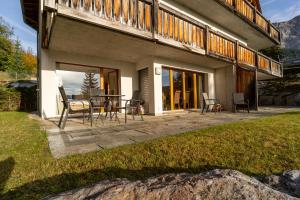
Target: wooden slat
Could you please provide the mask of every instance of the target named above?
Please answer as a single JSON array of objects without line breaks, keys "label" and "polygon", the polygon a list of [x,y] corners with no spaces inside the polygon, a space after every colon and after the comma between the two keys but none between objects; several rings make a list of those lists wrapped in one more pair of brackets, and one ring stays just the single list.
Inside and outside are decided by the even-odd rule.
[{"label": "wooden slat", "polygon": [[184,42],[187,43],[188,43],[188,38],[189,40],[188,35],[189,37],[188,33],[189,35],[188,22],[184,21]]},{"label": "wooden slat", "polygon": [[160,35],[162,35],[162,11],[160,10],[158,10],[158,28],[157,28],[159,36]]},{"label": "wooden slat", "polygon": [[110,0],[104,0],[105,4],[104,3],[105,9],[104,7],[105,11],[105,16],[110,19],[111,18],[112,6],[112,1]]},{"label": "wooden slat", "polygon": [[122,10],[123,22],[127,24],[129,19],[129,0],[121,0],[123,1],[122,4]]},{"label": "wooden slat", "polygon": [[151,15],[151,5],[147,4],[145,4],[145,22],[146,30],[150,32],[151,30],[151,24],[152,26],[151,18],[152,20]]},{"label": "wooden slat", "polygon": [[135,27],[137,23],[137,0],[130,0],[130,15],[131,25]]},{"label": "wooden slat", "polygon": [[166,38],[168,37],[168,33],[169,25],[168,26],[169,21],[168,16],[169,16],[167,12],[164,12],[163,17],[163,33],[165,38]]},{"label": "wooden slat", "polygon": [[169,15],[169,37],[172,38],[173,38],[174,34],[174,19],[173,15]]},{"label": "wooden slat", "polygon": [[138,1],[138,15],[139,29],[144,29],[145,22],[144,7],[144,3],[140,1]]},{"label": "wooden slat", "polygon": [[114,0],[114,14],[115,20],[119,21],[120,19],[120,15],[121,11],[120,13],[121,9],[121,0]]},{"label": "wooden slat", "polygon": [[178,17],[175,17],[174,20],[174,38],[177,42],[179,39],[179,21]]},{"label": "wooden slat", "polygon": [[183,20],[179,19],[179,41],[182,42],[183,42],[183,36],[184,32],[183,25]]},{"label": "wooden slat", "polygon": [[95,0],[95,6],[96,12],[100,13],[102,10],[102,0]]}]

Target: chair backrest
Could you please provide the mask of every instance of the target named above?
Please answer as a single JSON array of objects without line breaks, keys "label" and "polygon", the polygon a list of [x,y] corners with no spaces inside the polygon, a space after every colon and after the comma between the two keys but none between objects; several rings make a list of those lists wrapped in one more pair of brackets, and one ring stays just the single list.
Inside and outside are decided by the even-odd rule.
[{"label": "chair backrest", "polygon": [[206,105],[210,104],[208,94],[206,93],[202,93],[203,98]]},{"label": "chair backrest", "polygon": [[174,102],[176,104],[180,103],[180,99],[181,91],[175,91]]},{"label": "chair backrest", "polygon": [[65,90],[63,86],[60,86],[59,89],[59,91],[63,100],[63,103],[66,108],[67,106],[68,100],[67,96],[65,92]]},{"label": "chair backrest", "polygon": [[233,100],[234,104],[244,104],[245,102],[244,94],[242,93],[233,93]]},{"label": "chair backrest", "polygon": [[133,93],[132,99],[136,100],[140,100],[140,91],[139,90],[135,90]]},{"label": "chair backrest", "polygon": [[96,97],[100,95],[105,95],[105,90],[103,89],[96,88],[92,88],[91,91],[91,97],[90,101],[93,107],[103,107],[104,105],[104,103],[106,99],[105,97]]}]

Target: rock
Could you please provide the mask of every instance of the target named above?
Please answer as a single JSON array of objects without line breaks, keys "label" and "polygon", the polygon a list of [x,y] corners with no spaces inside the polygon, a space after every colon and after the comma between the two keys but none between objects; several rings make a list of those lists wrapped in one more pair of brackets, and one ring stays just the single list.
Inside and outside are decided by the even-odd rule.
[{"label": "rock", "polygon": [[275,189],[280,191],[291,195],[296,197],[300,197],[300,170],[294,170],[285,172],[280,176],[276,176],[274,175],[264,178],[262,181],[266,184]]},{"label": "rock", "polygon": [[266,199],[286,200],[298,199],[272,189],[255,179],[233,170],[214,170],[206,173],[202,173],[197,175],[183,174],[173,174],[163,175],[149,179],[145,181],[138,181],[132,182],[125,179],[120,179],[113,181],[103,181],[92,186],[63,193],[56,196],[46,198],[44,199],[51,200],[88,199],[98,199],[105,200],[112,199],[117,200],[130,199],[162,199],[160,200],[168,199],[179,200],[183,199],[187,200],[191,199],[195,200],[199,199],[204,200],[224,200],[228,199],[232,200],[237,199],[251,200]]}]

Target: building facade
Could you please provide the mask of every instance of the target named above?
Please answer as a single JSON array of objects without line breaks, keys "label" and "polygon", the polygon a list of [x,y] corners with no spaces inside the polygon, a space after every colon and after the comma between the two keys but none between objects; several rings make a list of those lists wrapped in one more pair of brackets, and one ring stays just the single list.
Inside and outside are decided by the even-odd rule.
[{"label": "building facade", "polygon": [[61,108],[58,87],[63,84],[70,99],[81,95],[84,90],[86,79],[92,76],[93,84],[111,94],[123,94],[125,99],[130,99],[135,90],[140,90],[145,103],[144,107],[147,113],[157,115],[178,110],[200,109],[202,105],[202,93],[207,92],[210,97],[219,99],[227,110],[232,110],[232,93],[237,92],[243,92],[250,101],[252,107],[257,109],[257,81],[282,76],[282,65],[258,52],[258,50],[280,44],[280,33],[261,13],[259,1],[240,0],[90,0],[21,0],[24,20],[28,24],[37,30],[38,34],[39,82],[39,108],[41,115],[45,118],[55,117],[59,115]]}]

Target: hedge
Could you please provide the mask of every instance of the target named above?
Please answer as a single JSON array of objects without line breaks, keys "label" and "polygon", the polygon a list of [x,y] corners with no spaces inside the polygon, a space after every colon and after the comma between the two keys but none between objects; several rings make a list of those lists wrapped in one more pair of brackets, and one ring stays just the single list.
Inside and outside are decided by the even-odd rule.
[{"label": "hedge", "polygon": [[0,111],[16,111],[20,110],[21,98],[21,92],[17,91],[16,89],[3,87],[0,86]]}]

